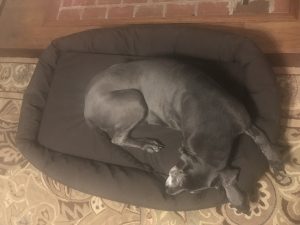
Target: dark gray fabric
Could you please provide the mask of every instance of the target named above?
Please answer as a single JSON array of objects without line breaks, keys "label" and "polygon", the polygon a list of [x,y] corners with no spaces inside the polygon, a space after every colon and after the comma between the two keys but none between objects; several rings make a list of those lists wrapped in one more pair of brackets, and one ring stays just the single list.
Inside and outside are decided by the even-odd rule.
[{"label": "dark gray fabric", "polygon": [[[180,134],[169,129],[152,126],[148,127],[142,126],[135,130],[134,135],[157,137],[167,145],[166,149],[156,154],[148,154],[131,148],[125,151],[109,142],[107,138],[88,128],[83,120],[83,99],[86,86],[95,73],[115,63],[147,57],[174,56],[202,64],[203,68],[245,104],[256,124],[265,131],[271,141],[275,143],[279,134],[279,107],[274,75],[263,55],[251,41],[235,35],[188,26],[170,25],[140,25],[134,26],[87,31],[55,40],[45,51],[41,57],[29,86],[24,96],[18,132],[16,140],[20,150],[29,161],[42,171],[63,183],[82,191],[110,199],[153,208],[169,210],[187,210],[205,208],[215,206],[226,201],[223,191],[207,190],[196,196],[186,193],[175,196],[169,196],[164,193],[164,179],[159,175],[144,170],[142,163],[148,163],[157,173],[166,173],[175,162],[178,155],[177,149],[180,142]],[[233,164],[241,167],[240,188],[250,191],[267,168],[267,163],[255,144],[247,136],[243,136],[235,142],[236,155]]]}]

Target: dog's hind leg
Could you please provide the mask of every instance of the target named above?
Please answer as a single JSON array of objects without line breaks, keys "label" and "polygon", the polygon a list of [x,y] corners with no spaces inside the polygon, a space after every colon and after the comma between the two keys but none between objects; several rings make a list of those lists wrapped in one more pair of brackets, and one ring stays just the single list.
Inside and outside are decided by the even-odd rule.
[{"label": "dog's hind leg", "polygon": [[272,172],[275,176],[275,178],[279,181],[283,179],[284,179],[286,172],[285,172],[283,164],[278,151],[273,147],[272,146],[268,139],[265,135],[259,128],[254,125],[253,124],[250,128],[245,131],[246,134],[250,136],[253,140],[259,147],[264,155],[267,159],[271,168]]},{"label": "dog's hind leg", "polygon": [[141,149],[151,153],[153,152],[157,152],[164,146],[155,140],[148,138],[135,138],[131,137],[131,132],[137,124],[144,120],[148,112],[148,108],[146,103],[142,94],[139,90],[135,89],[126,89],[124,90],[117,90],[106,93],[102,93],[98,98],[96,102],[97,108],[94,110],[93,117],[97,127],[106,131],[110,134],[111,138],[111,142],[117,145],[127,147],[132,147]]}]

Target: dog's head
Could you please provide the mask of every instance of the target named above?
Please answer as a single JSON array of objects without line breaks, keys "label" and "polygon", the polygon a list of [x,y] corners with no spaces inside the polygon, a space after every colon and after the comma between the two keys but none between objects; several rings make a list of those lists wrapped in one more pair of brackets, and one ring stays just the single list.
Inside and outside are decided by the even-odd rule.
[{"label": "dog's head", "polygon": [[214,184],[216,184],[218,175],[216,171],[214,171],[197,157],[188,155],[186,154],[182,154],[178,162],[175,166],[170,169],[168,177],[165,184],[166,192],[171,195],[175,195],[180,193],[183,191],[188,191],[191,193],[196,193],[202,190],[214,187],[214,188],[218,187]]}]

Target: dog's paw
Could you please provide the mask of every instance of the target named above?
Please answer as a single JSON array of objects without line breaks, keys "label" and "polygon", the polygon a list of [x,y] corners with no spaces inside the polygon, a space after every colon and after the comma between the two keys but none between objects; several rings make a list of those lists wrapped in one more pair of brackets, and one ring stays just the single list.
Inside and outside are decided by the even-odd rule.
[{"label": "dog's paw", "polygon": [[164,145],[153,139],[148,138],[144,138],[141,140],[143,143],[142,149],[144,149],[142,150],[149,152],[147,153],[152,153],[159,152],[162,148],[166,147]]},{"label": "dog's paw", "polygon": [[282,163],[283,162],[277,161],[273,161],[275,162],[270,162],[270,169],[272,177],[273,177],[278,184],[285,185],[285,186],[291,183],[292,182],[292,178],[289,176],[287,174]]},{"label": "dog's paw", "polygon": [[287,177],[286,172],[284,168],[283,163],[279,161],[271,161],[270,164],[271,173],[272,173],[275,179],[279,182],[283,180]]},{"label": "dog's paw", "polygon": [[229,203],[231,208],[235,208],[237,211],[237,213],[241,213],[245,214],[250,215],[251,211],[250,208],[250,204],[248,196],[244,198],[243,199],[240,203],[241,204],[237,204]]},{"label": "dog's paw", "polygon": [[270,167],[275,171],[284,171],[284,167],[283,163],[279,160],[275,160],[277,161],[269,161]]},{"label": "dog's paw", "polygon": [[250,210],[249,204],[242,204],[244,205],[236,206],[231,205],[231,207],[235,208],[237,211],[237,213],[242,213],[248,215],[250,215],[251,211]]}]

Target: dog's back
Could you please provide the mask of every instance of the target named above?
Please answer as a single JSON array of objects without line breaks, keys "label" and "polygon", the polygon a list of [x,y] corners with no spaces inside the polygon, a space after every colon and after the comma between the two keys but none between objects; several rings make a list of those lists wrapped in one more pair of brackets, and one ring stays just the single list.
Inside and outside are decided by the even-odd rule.
[{"label": "dog's back", "polygon": [[[89,89],[86,96],[86,105],[85,109],[89,110],[90,106],[96,104],[95,96],[105,93],[117,90],[125,90],[132,89],[139,90],[143,96],[148,108],[148,113],[145,119],[148,123],[163,125],[180,130],[182,126],[183,113],[187,111],[185,108],[185,101],[191,96],[195,97],[197,102],[193,105],[197,107],[194,117],[199,117],[198,122],[217,119],[223,121],[231,121],[240,127],[245,126],[249,123],[248,115],[242,106],[211,79],[196,67],[189,64],[182,63],[176,60],[164,59],[151,59],[118,64],[114,65],[95,77],[91,83],[93,85]],[[92,112],[86,112],[87,115]]]}]

